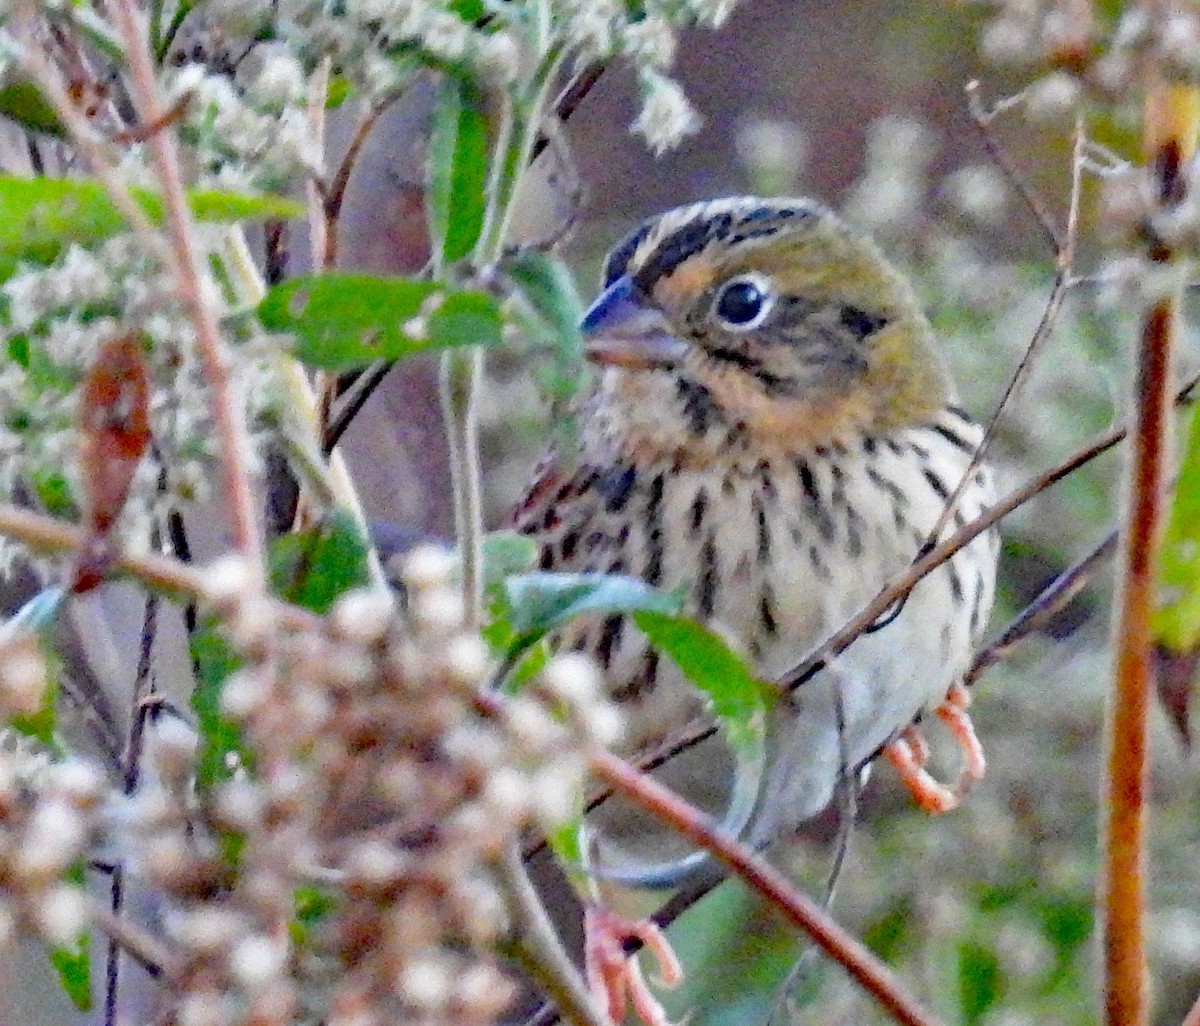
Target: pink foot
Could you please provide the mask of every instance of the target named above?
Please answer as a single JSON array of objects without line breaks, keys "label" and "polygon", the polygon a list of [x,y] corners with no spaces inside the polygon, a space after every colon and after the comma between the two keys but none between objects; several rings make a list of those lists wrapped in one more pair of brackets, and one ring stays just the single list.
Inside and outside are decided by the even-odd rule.
[{"label": "pink foot", "polygon": [[945,699],[936,711],[958,742],[963,754],[963,766],[958,780],[952,788],[935,780],[925,769],[929,754],[928,744],[914,725],[906,728],[898,738],[885,747],[885,753],[920,806],[931,814],[944,813],[957,807],[973,785],[985,775],[985,760],[982,748],[966,709],[970,701],[970,695],[962,685],[955,683],[949,690]]},{"label": "pink foot", "polygon": [[661,983],[674,988],[683,978],[682,968],[662,930],[650,920],[635,920],[623,917],[600,905],[587,904],[584,917],[586,975],[590,989],[613,1023],[623,1023],[627,1004],[631,1003],[638,1018],[647,1026],[670,1026],[665,1011],[646,983],[635,954],[627,954],[624,945],[627,939],[638,939],[658,963]]}]

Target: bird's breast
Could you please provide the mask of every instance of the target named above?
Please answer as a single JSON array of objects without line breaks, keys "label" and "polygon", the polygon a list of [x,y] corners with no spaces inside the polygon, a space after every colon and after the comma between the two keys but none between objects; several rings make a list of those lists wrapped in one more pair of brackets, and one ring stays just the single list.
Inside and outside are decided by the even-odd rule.
[{"label": "bird's breast", "polygon": [[[947,411],[932,424],[882,438],[861,438],[856,444],[814,448],[756,461],[741,456],[700,468],[682,468],[664,461],[592,463],[548,500],[547,513],[532,511],[517,526],[540,540],[545,568],[628,574],[667,589],[682,588],[688,614],[720,631],[766,680],[780,676],[861,609],[917,555],[968,466],[979,430],[956,411]],[[896,721],[884,733],[906,725],[927,704],[939,702],[967,658],[992,600],[995,540],[985,535],[918,586],[896,621],[848,651],[871,679],[861,717]],[[634,751],[662,738],[704,710],[702,698],[624,617],[584,618],[564,632],[560,643],[591,652],[607,670],[615,698],[626,706],[630,729],[625,747]],[[947,531],[977,515],[992,497],[986,471],[975,471]]]}]

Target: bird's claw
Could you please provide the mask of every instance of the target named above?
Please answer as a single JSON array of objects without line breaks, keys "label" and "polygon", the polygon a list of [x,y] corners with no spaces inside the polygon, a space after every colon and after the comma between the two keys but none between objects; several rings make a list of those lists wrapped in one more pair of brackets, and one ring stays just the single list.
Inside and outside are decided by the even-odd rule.
[{"label": "bird's claw", "polygon": [[929,746],[915,725],[910,725],[893,741],[886,746],[884,751],[919,805],[930,814],[941,814],[957,807],[974,784],[985,775],[985,760],[982,748],[967,711],[970,700],[969,692],[957,682],[949,690],[945,699],[936,710],[938,716],[947,726],[957,741],[963,754],[963,765],[957,782],[951,787],[936,781],[925,768],[929,755]]},{"label": "bird's claw", "polygon": [[678,986],[683,977],[682,968],[663,931],[654,922],[623,917],[600,905],[589,904],[584,912],[585,962],[589,989],[605,1010],[612,1023],[623,1023],[627,1003],[632,1005],[637,1017],[647,1026],[670,1026],[664,1008],[649,988],[635,954],[627,953],[625,946],[626,940],[637,939],[655,959],[659,968],[659,982],[666,987]]}]

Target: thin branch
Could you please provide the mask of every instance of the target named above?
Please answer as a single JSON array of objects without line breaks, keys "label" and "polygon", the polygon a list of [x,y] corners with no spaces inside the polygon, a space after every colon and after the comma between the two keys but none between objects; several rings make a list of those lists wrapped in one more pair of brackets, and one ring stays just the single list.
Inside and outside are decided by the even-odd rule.
[{"label": "thin branch", "polygon": [[[195,232],[183,185],[174,134],[167,130],[153,134],[146,143],[155,165],[163,199],[165,219],[174,256],[173,265],[181,299],[189,313],[196,334],[198,355],[211,396],[211,409],[218,443],[226,503],[235,546],[256,579],[254,587],[261,586],[262,553],[257,514],[250,477],[251,458],[243,406],[236,398],[231,358],[222,340],[215,314],[205,299],[200,257],[195,248]],[[110,10],[125,47],[132,99],[142,123],[156,123],[161,116],[154,69],[135,0],[114,0]]]},{"label": "thin branch", "polygon": [[[328,265],[328,221],[326,214],[322,183],[315,177],[307,181],[306,188],[311,269],[313,273],[321,273]],[[331,57],[325,56],[318,64],[308,83],[308,94],[306,116],[316,152],[325,155],[325,112],[331,68]]]},{"label": "thin branch", "polygon": [[1022,610],[1012,620],[993,641],[977,652],[964,677],[963,684],[968,687],[989,668],[1007,658],[1018,644],[1047,623],[1049,619],[1068,605],[1091,581],[1094,576],[1117,552],[1118,535],[1115,530],[1082,559],[1057,577]]},{"label": "thin branch", "polygon": [[93,925],[118,943],[120,947],[155,977],[164,976],[171,980],[179,976],[179,968],[172,954],[154,937],[128,920],[114,916],[108,908],[98,902],[93,902],[89,910],[89,917]]},{"label": "thin branch", "polygon": [[377,121],[400,96],[400,92],[394,92],[383,97],[371,106],[356,127],[354,134],[333,178],[321,191],[325,223],[325,241],[323,263],[325,268],[337,267],[340,245],[340,216],[350,179],[364,145]]},{"label": "thin branch", "polygon": [[[79,551],[86,541],[86,532],[78,525],[10,505],[0,503],[0,535],[12,538],[39,552],[51,554],[73,553]],[[120,555],[114,561],[114,567],[140,580],[146,585],[169,593],[185,595],[204,600],[208,599],[210,590],[204,575],[192,567],[174,559],[158,555],[147,554],[142,556]]]},{"label": "thin branch", "polygon": [[505,894],[512,924],[512,941],[505,947],[511,949],[509,953],[544,991],[563,1018],[574,1026],[609,1026],[605,1017],[596,1006],[579,973],[567,956],[542,904],[529,879],[518,846],[511,845],[496,868],[501,886]]},{"label": "thin branch", "polygon": [[114,204],[143,243],[163,266],[169,267],[171,263],[170,251],[140,205],[133,197],[128,184],[116,171],[116,161],[108,141],[100,136],[85,115],[71,98],[36,38],[36,6],[25,1],[18,8],[18,21],[24,41],[13,53],[22,70],[32,78],[68,129],[73,145],[86,162],[91,173],[100,179]]},{"label": "thin branch", "polygon": [[[1165,516],[1170,454],[1169,384],[1184,275],[1182,261],[1162,241],[1152,241],[1148,258],[1155,265],[1175,271],[1175,288],[1149,299],[1142,319],[1133,386],[1133,445],[1128,464],[1118,602],[1113,622],[1114,679],[1106,716],[1103,798],[1101,908],[1103,927],[1105,1022],[1111,1026],[1145,1026],[1150,1017],[1147,978],[1146,923],[1147,857],[1146,834],[1146,798],[1149,788],[1148,724],[1154,675],[1152,622],[1158,542]],[[1145,149],[1156,201],[1161,210],[1174,209],[1187,198],[1186,167],[1193,153],[1200,124],[1200,91],[1193,85],[1170,84],[1157,77],[1147,86],[1144,108]]]},{"label": "thin branch", "polygon": [[[871,602],[777,682],[782,690],[800,686],[822,668],[826,660],[842,652],[908,594],[926,576],[976,538],[1036,496],[1119,444],[1126,436],[1126,427],[1118,426],[1106,432],[1056,466],[1033,477],[922,557],[882,589]],[[661,745],[638,760],[638,766],[646,772],[657,768],[715,734],[717,727],[698,719],[694,724],[668,737]],[[1190,403],[1200,378],[1200,373],[1192,376],[1175,394],[1175,406]],[[596,807],[608,796],[607,791],[591,799],[588,809]]]},{"label": "thin branch", "polygon": [[[154,640],[157,633],[159,597],[151,592],[145,597],[138,664],[136,668],[125,756],[123,789],[126,796],[131,795],[137,787],[145,733],[145,723],[147,712],[146,699],[153,691],[152,661]],[[110,937],[107,951],[104,1026],[115,1026],[117,1003],[120,979],[120,947],[116,940]],[[110,909],[114,917],[121,918],[124,896],[124,868],[119,862],[113,868],[110,878]],[[160,489],[163,483],[160,473]]]},{"label": "thin branch", "polygon": [[[1078,236],[1079,211],[1086,139],[1081,118],[1076,117],[1071,167],[1071,184],[1065,235],[1054,255],[1056,271],[1052,289],[1038,325],[987,424],[980,442],[930,533],[927,546],[932,547],[949,522],[964,492],[971,483],[977,470],[982,463],[993,441],[999,421],[1010,405],[1054,327],[1070,287]],[[981,123],[981,130],[990,136],[990,127]]]},{"label": "thin branch", "polygon": [[325,431],[321,450],[328,456],[339,442],[349,425],[394,365],[393,361],[377,360],[355,377],[350,385],[340,394],[338,406],[333,412]]},{"label": "thin branch", "polygon": [[818,904],[796,888],[784,875],[753,850],[712,825],[710,818],[646,775],[607,752],[594,752],[589,760],[592,773],[728,866],[731,871],[810,937],[898,1022],[907,1026],[933,1026],[937,1021],[910,996],[889,968],[831,918]]},{"label": "thin branch", "polygon": [[992,130],[991,125],[997,115],[1010,109],[1024,100],[1023,94],[1000,101],[990,109],[985,107],[982,100],[980,82],[973,80],[966,85],[969,111],[973,120],[980,132],[984,144],[990,156],[1001,169],[1017,191],[1048,239],[1054,251],[1060,254],[1066,247],[1066,242],[1061,236],[1059,230],[1041,198],[1032,187],[1025,176],[1016,165],[1005,146],[1001,143]]},{"label": "thin branch", "polygon": [[[573,76],[556,99],[553,106],[553,114],[561,123],[568,121],[582,102],[595,86],[605,71],[606,65],[600,61],[595,61],[586,65]],[[551,142],[547,133],[540,131],[532,147],[530,161],[536,160]]]}]

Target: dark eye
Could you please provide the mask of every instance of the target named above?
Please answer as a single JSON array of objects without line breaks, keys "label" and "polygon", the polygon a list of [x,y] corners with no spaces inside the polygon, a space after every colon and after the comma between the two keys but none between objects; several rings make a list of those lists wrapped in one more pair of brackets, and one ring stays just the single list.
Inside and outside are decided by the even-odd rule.
[{"label": "dark eye", "polygon": [[767,308],[770,297],[765,285],[754,279],[746,277],[732,280],[722,288],[717,298],[714,309],[717,317],[730,327],[741,328],[756,326],[761,320]]}]

